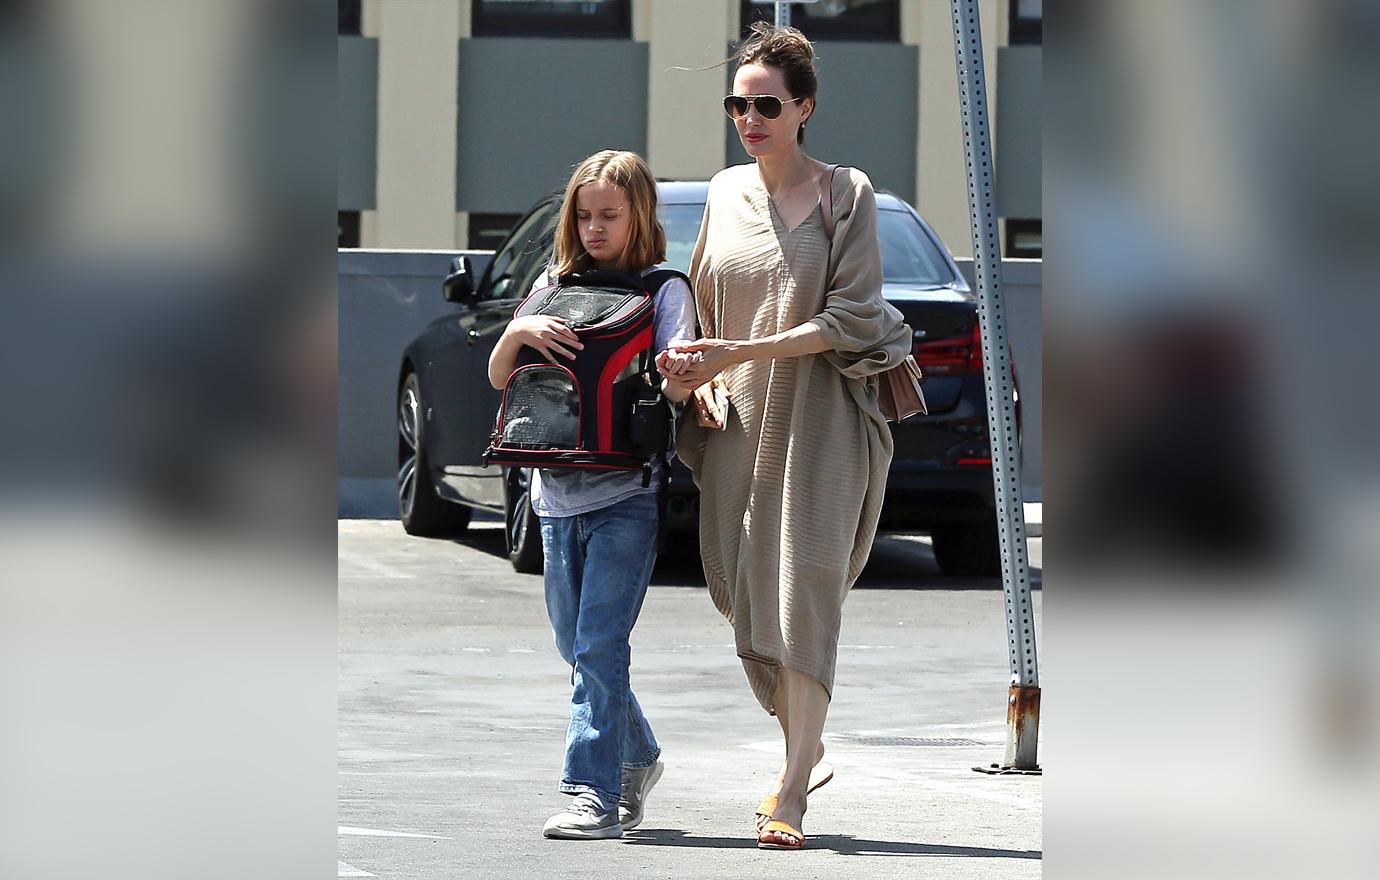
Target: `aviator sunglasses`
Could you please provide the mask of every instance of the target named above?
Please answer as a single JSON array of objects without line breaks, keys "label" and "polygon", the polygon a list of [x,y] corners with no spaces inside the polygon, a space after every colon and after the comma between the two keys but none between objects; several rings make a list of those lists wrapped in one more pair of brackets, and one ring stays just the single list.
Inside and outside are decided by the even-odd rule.
[{"label": "aviator sunglasses", "polygon": [[755,108],[758,114],[767,120],[779,118],[784,104],[802,100],[801,98],[793,98],[784,102],[780,98],[770,95],[743,96],[735,95],[727,95],[723,102],[726,113],[733,119],[739,119],[747,115],[750,106]]}]

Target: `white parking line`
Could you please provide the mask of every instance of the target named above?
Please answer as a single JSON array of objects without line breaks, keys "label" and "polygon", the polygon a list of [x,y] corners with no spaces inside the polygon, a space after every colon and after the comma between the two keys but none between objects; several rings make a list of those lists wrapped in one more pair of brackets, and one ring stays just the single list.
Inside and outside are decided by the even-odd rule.
[{"label": "white parking line", "polygon": [[338,861],[338,877],[373,877],[377,875],[353,867],[342,861]]},{"label": "white parking line", "polygon": [[362,836],[397,837],[408,838],[450,840],[455,838],[436,835],[371,829],[348,826],[338,826],[339,835]]},{"label": "white parking line", "polygon": [[350,554],[338,554],[338,562],[344,562],[350,565],[363,569],[373,575],[387,579],[415,579],[415,575],[394,568],[370,559]]}]

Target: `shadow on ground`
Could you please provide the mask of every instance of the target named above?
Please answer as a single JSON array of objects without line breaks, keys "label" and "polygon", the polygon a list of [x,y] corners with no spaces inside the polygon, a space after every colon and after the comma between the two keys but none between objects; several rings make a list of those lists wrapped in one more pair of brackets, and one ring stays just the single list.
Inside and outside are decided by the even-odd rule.
[{"label": "shadow on ground", "polygon": [[[832,851],[844,855],[958,857],[969,858],[1042,859],[1042,852],[1038,850],[1012,850],[982,847],[970,847],[897,841],[886,841],[858,838],[848,835],[822,835],[808,837],[807,848]],[[623,842],[636,845],[691,847],[726,849],[756,848],[756,841],[748,837],[698,837],[684,831],[671,829],[639,829],[624,835]]]}]

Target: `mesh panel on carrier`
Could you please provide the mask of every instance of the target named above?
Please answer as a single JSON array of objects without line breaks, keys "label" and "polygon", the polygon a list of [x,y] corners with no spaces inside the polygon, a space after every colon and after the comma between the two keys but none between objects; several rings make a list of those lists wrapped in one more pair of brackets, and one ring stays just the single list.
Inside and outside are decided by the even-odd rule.
[{"label": "mesh panel on carrier", "polygon": [[563,291],[539,310],[540,314],[561,318],[573,326],[584,326],[598,324],[615,311],[630,298],[626,292],[611,292],[592,289],[577,289]]},{"label": "mesh panel on carrier", "polygon": [[579,447],[580,417],[580,398],[572,376],[560,367],[532,367],[523,370],[510,381],[505,402],[501,444],[512,447],[535,449],[574,449]]}]

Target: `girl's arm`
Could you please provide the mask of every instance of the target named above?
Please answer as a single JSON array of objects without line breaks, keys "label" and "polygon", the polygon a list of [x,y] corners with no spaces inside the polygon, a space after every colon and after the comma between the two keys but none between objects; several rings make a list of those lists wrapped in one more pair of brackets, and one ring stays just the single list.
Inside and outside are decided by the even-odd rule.
[{"label": "girl's arm", "polygon": [[678,403],[685,401],[691,395],[691,389],[668,378],[663,378],[661,388],[664,395],[673,402]]},{"label": "girl's arm", "polygon": [[574,351],[584,347],[575,332],[569,329],[561,319],[543,315],[533,315],[511,320],[491,353],[488,365],[488,377],[492,387],[502,391],[515,367],[519,351],[524,345],[534,348],[552,363],[557,363],[556,354],[572,361],[575,357]]}]

